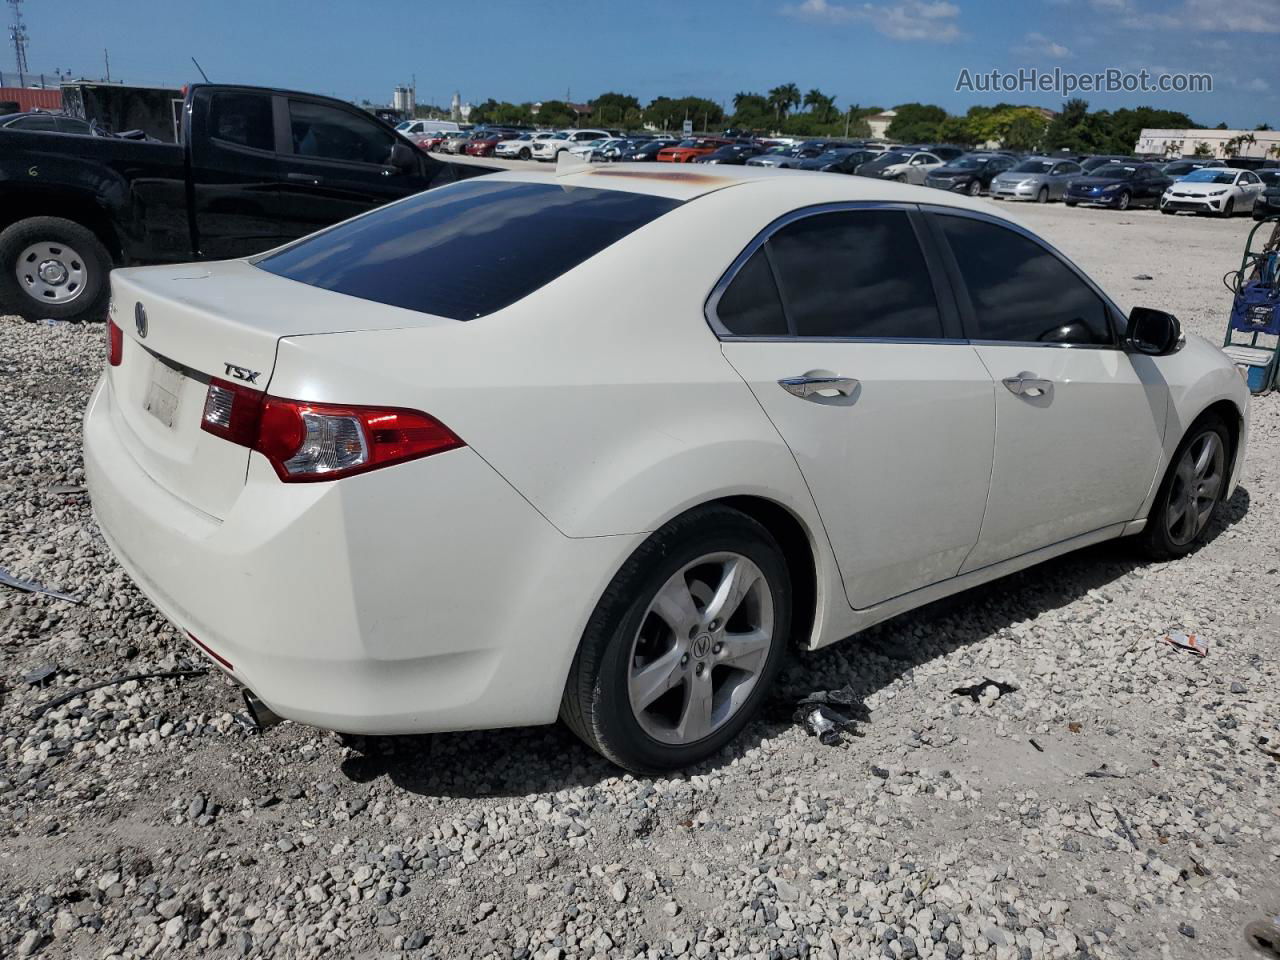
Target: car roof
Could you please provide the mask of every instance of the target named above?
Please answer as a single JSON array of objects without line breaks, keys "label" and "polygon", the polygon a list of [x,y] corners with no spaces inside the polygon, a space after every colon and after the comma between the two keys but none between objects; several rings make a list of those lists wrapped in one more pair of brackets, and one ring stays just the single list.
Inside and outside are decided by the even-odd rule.
[{"label": "car roof", "polygon": [[697,164],[697,169],[654,169],[668,165],[639,163],[619,163],[595,165],[577,164],[551,176],[539,171],[505,171],[488,175],[487,179],[545,183],[552,181],[562,186],[617,190],[647,194],[685,201],[730,188],[754,193],[768,191],[784,197],[786,202],[796,208],[821,204],[867,201],[929,204],[977,211],[1014,223],[1021,222],[982,200],[931,188],[869,178],[836,176],[824,172],[744,166],[718,166],[712,169]]}]

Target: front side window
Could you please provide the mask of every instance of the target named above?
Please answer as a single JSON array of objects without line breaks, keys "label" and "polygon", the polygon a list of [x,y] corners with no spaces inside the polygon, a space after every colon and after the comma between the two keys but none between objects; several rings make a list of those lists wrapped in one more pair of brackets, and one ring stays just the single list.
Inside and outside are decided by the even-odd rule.
[{"label": "front side window", "polygon": [[240,146],[269,151],[274,149],[274,142],[271,98],[264,94],[232,92],[215,92],[210,99],[208,131],[211,138]]},{"label": "front side window", "polygon": [[372,122],[344,110],[327,105],[307,101],[289,100],[290,125],[294,154],[310,158],[384,165],[388,163],[395,140],[394,135]]},{"label": "front side window", "polygon": [[851,210],[812,215],[778,229],[739,271],[716,307],[721,322],[733,335],[835,338],[941,338],[943,328],[929,272],[908,215],[902,210]]},{"label": "front side window", "polygon": [[8,124],[9,129],[21,130],[31,132],[54,132],[56,128],[54,118],[47,115],[32,115],[20,118]]},{"label": "front side window", "polygon": [[938,218],[956,260],[972,304],[974,329],[969,332],[973,340],[1107,345],[1114,342],[1107,317],[1107,306],[1094,290],[1054,254],[1032,240],[1001,225],[966,217],[941,214]]},{"label": "front side window", "polygon": [[324,230],[255,262],[260,268],[289,279],[366,300],[458,320],[468,320],[498,311],[530,294],[627,235],[680,205],[680,201],[640,193],[479,178],[431,190]]}]

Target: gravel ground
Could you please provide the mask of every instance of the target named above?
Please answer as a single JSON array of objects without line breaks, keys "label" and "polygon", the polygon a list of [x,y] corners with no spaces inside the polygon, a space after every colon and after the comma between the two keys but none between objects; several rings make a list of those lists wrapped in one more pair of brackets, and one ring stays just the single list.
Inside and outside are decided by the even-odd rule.
[{"label": "gravel ground", "polygon": [[[883,625],[856,641],[793,658],[769,712],[729,755],[686,776],[652,780],[622,776],[558,727],[371,740],[357,753],[325,734],[286,723],[258,737],[245,729],[235,688],[218,674],[114,683],[36,715],[42,704],[77,687],[125,675],[203,666],[125,578],[97,534],[80,483],[79,416],[103,361],[102,328],[35,325],[0,319],[0,567],[82,595],[83,607],[0,588],[0,955],[21,957],[250,956],[569,957],[1060,958],[1247,957],[1243,925],[1280,909],[1280,718],[1276,657],[1280,576],[1280,399],[1256,401],[1249,468],[1202,550],[1180,563],[1144,565],[1119,544],[1087,550]],[[1229,300],[1218,278],[1237,264],[1248,223],[1053,207],[1021,207],[1024,219],[1075,258],[1122,302],[1173,309],[1192,332],[1220,338]],[[858,734],[824,747],[790,720],[798,698],[838,688],[854,705]],[[1173,630],[1194,631],[1211,643],[1204,659],[1156,642]],[[975,702],[951,690],[987,677],[1019,689]],[[36,684],[27,675],[50,664],[58,672]]]}]

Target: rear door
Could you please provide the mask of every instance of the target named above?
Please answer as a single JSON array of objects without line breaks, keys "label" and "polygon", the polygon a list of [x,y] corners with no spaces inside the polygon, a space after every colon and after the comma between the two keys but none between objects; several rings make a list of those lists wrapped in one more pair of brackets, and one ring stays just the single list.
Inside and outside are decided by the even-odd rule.
[{"label": "rear door", "polygon": [[921,219],[914,209],[900,205],[855,204],[809,209],[771,228],[747,249],[708,303],[709,318],[721,337],[723,353],[745,380],[795,456],[819,508],[853,607],[862,608],[953,576],[978,539],[993,455],[993,385],[975,350],[962,339],[948,290],[926,261],[919,234]]},{"label": "rear door", "polygon": [[293,237],[282,208],[281,167],[277,153],[272,97],[269,91],[226,89],[198,92],[193,107],[190,156],[191,199],[197,235],[196,248],[203,259],[234,258],[260,252]]},{"label": "rear door", "polygon": [[431,184],[419,169],[404,171],[390,164],[392,147],[402,139],[355,107],[347,108],[330,102],[289,96],[279,98],[283,131],[282,157],[286,228],[295,238],[427,188]]},{"label": "rear door", "polygon": [[1055,164],[1051,170],[1049,178],[1051,199],[1060,199],[1064,197],[1066,185],[1072,177],[1078,176],[1082,173],[1079,165],[1073,162],[1064,161]]},{"label": "rear door", "polygon": [[995,384],[995,459],[980,540],[961,573],[1135,518],[1151,486],[1160,460],[1168,395],[1151,358],[1122,351],[1115,329],[1116,308],[1064,258],[1030,235],[982,214],[939,209],[929,215],[947,249],[966,330]]}]

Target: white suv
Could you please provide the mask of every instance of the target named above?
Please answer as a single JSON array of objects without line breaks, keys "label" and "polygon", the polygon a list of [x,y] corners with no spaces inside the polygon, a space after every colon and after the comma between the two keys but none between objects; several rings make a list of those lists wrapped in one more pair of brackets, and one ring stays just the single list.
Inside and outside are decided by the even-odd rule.
[{"label": "white suv", "polygon": [[532,155],[534,159],[544,161],[556,161],[560,153],[580,144],[584,144],[590,141],[606,139],[612,136],[608,131],[593,129],[559,131],[550,137],[535,143],[532,148]]},{"label": "white suv", "polygon": [[555,132],[543,131],[537,132],[526,132],[513,139],[497,142],[494,153],[496,157],[517,158],[523,160],[531,159],[533,149],[538,142],[559,135]]}]

